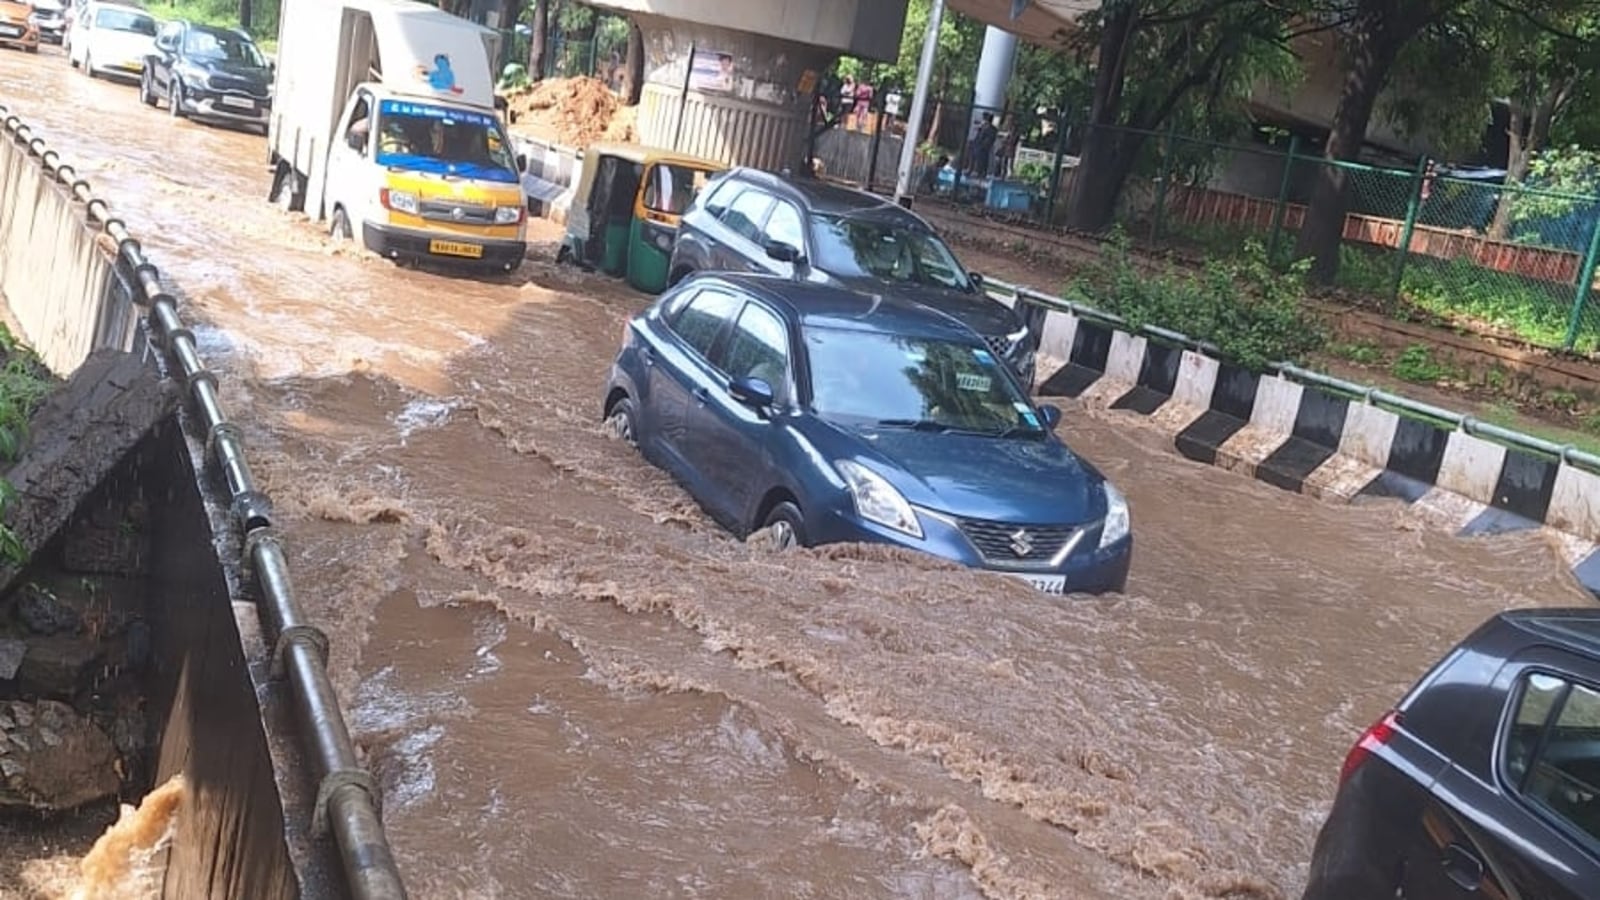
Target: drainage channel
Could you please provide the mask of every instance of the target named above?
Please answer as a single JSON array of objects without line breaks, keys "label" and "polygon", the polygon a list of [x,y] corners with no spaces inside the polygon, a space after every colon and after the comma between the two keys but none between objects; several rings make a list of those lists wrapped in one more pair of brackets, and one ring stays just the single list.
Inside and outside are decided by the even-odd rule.
[{"label": "drainage channel", "polygon": [[[269,499],[256,485],[239,434],[220,402],[218,383],[177,311],[178,298],[121,219],[25,124],[0,106],[0,285],[11,320],[65,381],[35,414],[32,437],[5,476],[18,490],[3,515],[18,552],[0,561],[0,808],[10,785],[21,806],[60,813],[110,794],[175,811],[170,847],[155,860],[161,897],[201,896],[402,898],[407,895],[383,831],[378,787],[359,762],[326,668],[328,640],[299,607]],[[137,829],[126,813],[84,861],[85,872],[118,830]]]}]

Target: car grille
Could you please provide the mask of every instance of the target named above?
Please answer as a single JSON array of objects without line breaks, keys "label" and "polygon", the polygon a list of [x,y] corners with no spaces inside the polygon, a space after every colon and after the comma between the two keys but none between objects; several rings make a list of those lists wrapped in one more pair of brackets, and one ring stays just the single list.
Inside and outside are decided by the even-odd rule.
[{"label": "car grille", "polygon": [[[960,530],[987,561],[998,565],[1027,568],[1047,566],[1080,530],[1077,526],[1063,525],[1028,525],[972,519],[959,519]],[[1026,552],[1018,553],[1020,547]]]},{"label": "car grille", "polygon": [[[495,208],[467,204],[437,201],[422,201],[420,205],[420,214],[424,219],[475,224],[493,224],[495,220]],[[458,209],[461,215],[455,214]]]},{"label": "car grille", "polygon": [[213,91],[222,92],[244,94],[257,99],[266,99],[266,89],[246,79],[220,74],[212,74],[207,80],[208,87]]}]

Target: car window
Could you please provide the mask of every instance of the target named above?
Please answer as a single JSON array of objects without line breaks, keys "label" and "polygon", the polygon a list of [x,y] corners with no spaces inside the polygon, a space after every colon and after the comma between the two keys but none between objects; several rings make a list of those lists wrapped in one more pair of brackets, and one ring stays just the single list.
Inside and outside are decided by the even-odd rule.
[{"label": "car window", "polygon": [[134,10],[115,8],[101,8],[94,17],[94,28],[129,32],[154,37],[157,31],[156,21],[148,15]]},{"label": "car window", "polygon": [[782,400],[788,379],[788,343],[783,323],[775,314],[755,303],[747,303],[731,333],[720,367],[731,379],[754,378],[764,381],[773,389],[775,398]]},{"label": "car window", "polygon": [[727,322],[738,311],[740,300],[732,295],[717,290],[703,290],[672,319],[672,329],[688,344],[708,359],[718,336]]},{"label": "car window", "polygon": [[790,203],[779,201],[774,208],[764,230],[764,243],[779,242],[803,251],[805,247],[803,221],[800,212]]},{"label": "car window", "polygon": [[721,178],[712,188],[710,192],[704,195],[704,209],[714,217],[720,218],[733,198],[738,194],[743,186],[733,178]]},{"label": "car window", "polygon": [[1524,797],[1551,814],[1594,839],[1600,840],[1600,691],[1550,675],[1533,674],[1525,681],[1506,750],[1507,771]]},{"label": "car window", "polygon": [[814,264],[823,271],[842,277],[868,277],[884,281],[909,283],[971,291],[970,282],[949,249],[937,235],[913,220],[880,216],[813,215],[812,232],[815,244]]},{"label": "car window", "polygon": [[845,425],[920,428],[1037,436],[1045,432],[1027,398],[1010,380],[992,353],[980,346],[932,338],[813,326],[805,329],[804,337],[811,383],[811,408],[819,417]]},{"label": "car window", "polygon": [[759,242],[761,228],[768,211],[773,204],[774,198],[762,191],[750,187],[733,200],[722,218],[723,223],[733,231],[754,242]]}]

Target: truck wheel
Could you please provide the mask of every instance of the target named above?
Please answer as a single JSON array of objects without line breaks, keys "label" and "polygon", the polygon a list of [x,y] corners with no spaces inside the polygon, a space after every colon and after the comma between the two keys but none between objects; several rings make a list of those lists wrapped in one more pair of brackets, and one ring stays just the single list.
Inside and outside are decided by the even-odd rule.
[{"label": "truck wheel", "polygon": [[330,236],[335,243],[344,243],[353,239],[353,231],[345,210],[341,208],[336,208],[331,217],[329,232]]}]

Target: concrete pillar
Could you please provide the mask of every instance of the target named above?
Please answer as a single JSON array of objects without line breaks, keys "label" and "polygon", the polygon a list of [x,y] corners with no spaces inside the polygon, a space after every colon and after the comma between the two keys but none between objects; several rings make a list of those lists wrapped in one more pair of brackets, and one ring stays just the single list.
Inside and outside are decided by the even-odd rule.
[{"label": "concrete pillar", "polygon": [[975,126],[984,111],[994,111],[998,125],[1001,109],[1005,104],[1007,88],[1013,75],[1019,40],[1016,35],[994,26],[987,26],[975,81],[974,108],[970,124]]},{"label": "concrete pillar", "polygon": [[658,16],[635,14],[646,46],[645,79],[636,126],[643,144],[737,164],[773,170],[799,166],[809,126],[811,97],[806,78],[816,79],[838,56],[837,50],[725,28]]}]

